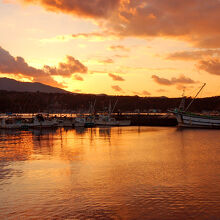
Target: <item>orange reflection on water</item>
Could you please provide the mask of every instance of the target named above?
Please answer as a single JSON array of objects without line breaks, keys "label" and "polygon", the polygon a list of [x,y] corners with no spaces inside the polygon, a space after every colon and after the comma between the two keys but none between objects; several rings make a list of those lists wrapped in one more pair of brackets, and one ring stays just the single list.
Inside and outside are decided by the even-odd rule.
[{"label": "orange reflection on water", "polygon": [[1,132],[0,165],[1,172],[0,177],[0,218],[19,218],[30,217],[39,219],[64,218],[86,219],[91,218],[103,218],[142,219],[147,217],[151,219],[187,219],[187,217],[199,217],[203,218],[220,215],[220,170],[220,145],[217,138],[220,131],[206,130],[187,130],[179,131],[174,128],[124,127],[109,128],[40,130],[16,132]]}]

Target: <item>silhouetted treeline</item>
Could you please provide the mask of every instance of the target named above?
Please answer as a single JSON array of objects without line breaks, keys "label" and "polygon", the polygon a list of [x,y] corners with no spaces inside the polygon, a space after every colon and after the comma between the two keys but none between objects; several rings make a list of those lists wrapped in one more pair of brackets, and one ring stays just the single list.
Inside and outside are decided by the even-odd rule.
[{"label": "silhouetted treeline", "polygon": [[[58,112],[79,111],[88,110],[90,103],[96,100],[95,109],[98,112],[102,111],[107,110],[110,100],[113,106],[116,100],[119,99],[117,104],[114,112],[133,112],[135,111],[146,112],[153,109],[161,110],[162,112],[166,112],[168,110],[179,106],[181,98],[152,97],[124,96],[90,95],[92,94],[72,94],[50,93],[44,93],[38,92],[34,93],[30,92],[18,92],[0,91],[0,112],[4,113],[7,112],[20,112],[24,113],[26,112],[30,113],[31,112],[50,112],[48,113]],[[189,110],[191,111],[200,112],[204,110],[211,111],[215,110],[220,112],[220,98],[219,96],[213,97],[196,99],[192,105]],[[186,105],[193,99],[187,98]]]}]

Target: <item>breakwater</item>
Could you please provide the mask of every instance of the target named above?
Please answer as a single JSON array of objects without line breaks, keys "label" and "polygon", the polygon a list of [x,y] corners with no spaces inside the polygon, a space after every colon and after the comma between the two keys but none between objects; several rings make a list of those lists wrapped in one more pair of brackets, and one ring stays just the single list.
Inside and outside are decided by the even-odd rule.
[{"label": "breakwater", "polygon": [[128,114],[125,114],[121,115],[115,115],[114,117],[118,120],[124,120],[128,119],[131,120],[131,126],[177,126],[177,121],[175,117],[171,115],[155,114],[156,115],[148,114],[136,114],[132,115]]}]

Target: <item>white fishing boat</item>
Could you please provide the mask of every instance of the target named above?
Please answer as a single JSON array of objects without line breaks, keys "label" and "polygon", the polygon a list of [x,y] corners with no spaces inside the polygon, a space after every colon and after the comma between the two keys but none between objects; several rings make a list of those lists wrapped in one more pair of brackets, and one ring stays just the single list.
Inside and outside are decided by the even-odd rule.
[{"label": "white fishing boat", "polygon": [[220,115],[219,117],[217,116],[206,115],[198,114],[187,112],[182,111],[178,109],[175,109],[175,110],[171,112],[175,115],[178,122],[178,126],[181,127],[186,127],[205,128],[220,128]]},{"label": "white fishing boat", "polygon": [[27,127],[32,128],[50,128],[57,127],[58,125],[58,123],[56,119],[51,117],[45,117],[41,114],[39,114],[34,117],[33,117],[31,122],[25,124]]},{"label": "white fishing boat", "polygon": [[179,107],[175,109],[170,111],[171,112],[175,115],[178,123],[179,128],[180,127],[201,128],[220,128],[220,116],[212,115],[207,115],[196,113],[192,113],[188,111],[189,108],[195,99],[204,87],[207,84],[204,84],[199,91],[186,108],[184,108],[185,101],[185,97],[183,97],[182,101]]},{"label": "white fishing boat", "polygon": [[19,119],[17,118],[7,117],[3,117],[1,118],[0,119],[0,128],[3,129],[20,129],[22,126],[22,121],[19,117]]},{"label": "white fishing boat", "polygon": [[61,118],[57,118],[56,120],[58,125],[56,126],[61,127],[72,127],[74,122],[73,118],[63,117]]},{"label": "white fishing boat", "polygon": [[56,121],[52,118],[45,118],[41,115],[39,114],[32,118],[11,117],[6,117],[0,118],[0,128],[5,129],[15,129],[32,128],[49,128],[56,127],[57,125],[57,121]]},{"label": "white fishing boat", "polygon": [[117,120],[113,117],[110,115],[98,115],[98,118],[95,120],[95,124],[98,126],[128,126],[132,123],[131,122],[130,120]]},{"label": "white fishing boat", "polygon": [[111,108],[111,103],[110,101],[109,106],[108,113],[106,114],[101,114],[97,116],[95,120],[95,124],[98,126],[128,126],[132,123],[131,122],[130,120],[117,120],[112,116],[112,112],[113,112],[117,103],[117,101],[116,101],[113,108]]},{"label": "white fishing boat", "polygon": [[86,120],[85,117],[81,116],[77,116],[74,120],[73,125],[73,127],[85,127]]},{"label": "white fishing boat", "polygon": [[71,118],[67,118],[63,120],[62,127],[72,127],[73,121],[73,119]]},{"label": "white fishing boat", "polygon": [[93,115],[89,115],[85,117],[85,126],[86,128],[90,128],[95,127],[95,117]]}]

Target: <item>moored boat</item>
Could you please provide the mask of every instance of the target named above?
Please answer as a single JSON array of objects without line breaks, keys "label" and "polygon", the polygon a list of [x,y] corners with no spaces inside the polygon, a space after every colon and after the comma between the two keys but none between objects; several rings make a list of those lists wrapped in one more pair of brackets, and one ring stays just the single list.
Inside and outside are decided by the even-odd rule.
[{"label": "moored boat", "polygon": [[85,117],[81,116],[77,116],[74,120],[73,125],[72,123],[73,127],[85,127],[85,121],[86,123]]},{"label": "moored boat", "polygon": [[86,128],[90,128],[95,127],[95,117],[92,115],[88,115],[90,116],[86,116],[85,121],[85,126]]},{"label": "moored boat", "polygon": [[0,128],[5,129],[20,129],[37,128],[50,128],[57,127],[58,124],[57,121],[52,118],[46,118],[42,116],[44,115],[39,114],[31,118],[12,117],[6,117],[0,118]]},{"label": "moored boat", "polygon": [[98,115],[97,116],[95,119],[95,124],[98,126],[128,126],[132,123],[131,122],[130,120],[116,120],[112,115],[113,112],[116,106],[117,102],[118,101],[116,101],[113,108],[111,106],[111,101],[109,104],[108,112],[106,114],[102,114]]},{"label": "moored boat", "polygon": [[117,120],[113,117],[110,115],[98,115],[98,116],[95,121],[95,124],[99,126],[128,126],[132,123],[131,122],[130,120]]},{"label": "moored boat", "polygon": [[212,115],[208,115],[196,113],[189,112],[188,110],[191,105],[195,99],[204,87],[207,84],[204,84],[200,89],[199,91],[186,108],[184,108],[185,102],[185,96],[183,97],[180,105],[179,108],[169,111],[170,112],[174,114],[177,120],[179,128],[180,127],[199,128],[220,128],[220,116]]},{"label": "moored boat", "polygon": [[175,115],[178,122],[178,126],[181,127],[201,128],[220,128],[220,116],[205,115],[188,112],[185,112],[178,109],[176,109],[171,112]]}]

